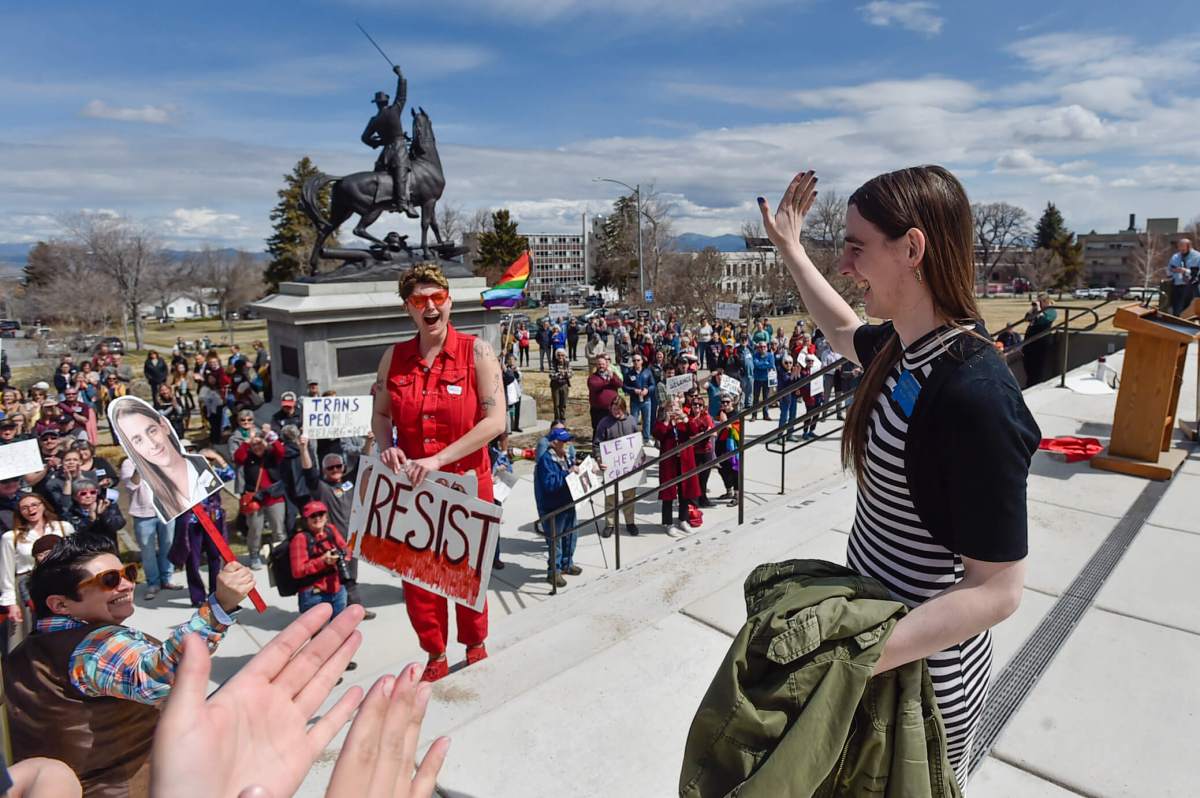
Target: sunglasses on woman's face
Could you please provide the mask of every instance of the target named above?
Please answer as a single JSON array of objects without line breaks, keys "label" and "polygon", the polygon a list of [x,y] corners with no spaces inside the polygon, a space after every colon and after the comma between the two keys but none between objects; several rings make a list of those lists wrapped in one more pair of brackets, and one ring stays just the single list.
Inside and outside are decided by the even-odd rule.
[{"label": "sunglasses on woman's face", "polygon": [[409,296],[407,300],[407,304],[416,311],[423,311],[432,304],[435,308],[442,308],[449,298],[449,292],[445,289],[440,289],[430,293],[420,295],[414,294]]},{"label": "sunglasses on woman's face", "polygon": [[103,571],[81,581],[78,586],[79,589],[95,584],[108,591],[115,591],[120,585],[123,578],[136,584],[139,566],[135,563],[130,563],[119,569],[112,569]]},{"label": "sunglasses on woman's face", "polygon": [[93,489],[84,489],[76,492],[76,496],[94,496],[98,494],[98,491]]}]

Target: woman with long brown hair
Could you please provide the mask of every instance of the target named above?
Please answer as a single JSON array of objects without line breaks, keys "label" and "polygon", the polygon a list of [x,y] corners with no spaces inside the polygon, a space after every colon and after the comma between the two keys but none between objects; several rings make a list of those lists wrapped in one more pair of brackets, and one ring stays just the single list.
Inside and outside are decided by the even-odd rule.
[{"label": "woman with long brown hair", "polygon": [[847,563],[856,572],[879,580],[912,610],[898,622],[875,669],[877,674],[922,658],[927,660],[947,732],[948,752],[960,784],[965,783],[974,733],[986,697],[991,665],[990,629],[1015,611],[1021,599],[1027,550],[1026,478],[1040,434],[1015,382],[982,325],[974,296],[973,222],[969,201],[959,181],[943,167],[923,166],[880,175],[857,189],[848,200],[845,245],[838,270],[861,286],[868,316],[891,320],[878,325],[864,323],[819,272],[805,252],[800,236],[804,216],[815,202],[817,178],[810,170],[794,177],[774,215],[759,197],[764,228],[782,255],[808,309],[834,348],[866,369],[841,439],[843,463],[854,471],[858,484],[856,515],[848,543]]},{"label": "woman with long brown hair", "polygon": [[0,604],[8,610],[10,623],[8,633],[8,650],[10,651],[30,633],[33,627],[33,620],[27,606],[30,596],[28,584],[35,563],[33,547],[37,540],[47,535],[65,537],[74,533],[74,527],[69,523],[61,520],[42,496],[28,492],[19,499],[17,512],[13,515],[13,528],[0,536]]}]

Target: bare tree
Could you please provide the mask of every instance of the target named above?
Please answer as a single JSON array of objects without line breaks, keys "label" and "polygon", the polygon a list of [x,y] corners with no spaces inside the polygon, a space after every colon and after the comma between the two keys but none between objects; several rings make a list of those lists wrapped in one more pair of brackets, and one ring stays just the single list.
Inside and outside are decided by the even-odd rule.
[{"label": "bare tree", "polygon": [[1001,263],[1009,249],[1024,244],[1030,237],[1030,217],[1024,209],[1004,202],[972,204],[974,222],[977,277],[985,286],[994,269]]},{"label": "bare tree", "polygon": [[483,233],[491,231],[493,210],[485,207],[474,209],[470,216],[464,216],[463,237],[463,244],[467,249],[464,259],[467,265],[473,268],[478,259],[480,237]]},{"label": "bare tree", "polygon": [[232,343],[233,337],[232,315],[240,308],[261,296],[265,290],[261,269],[250,254],[242,251],[217,250],[207,247],[188,258],[188,280],[193,295],[201,305],[215,304]]},{"label": "bare tree", "polygon": [[698,313],[714,319],[717,302],[735,301],[735,297],[722,291],[725,264],[716,248],[709,247],[697,254],[669,252],[663,256],[661,279],[656,290],[656,304],[679,309],[689,314]]},{"label": "bare tree", "polygon": [[673,222],[671,218],[676,205],[655,189],[654,184],[650,185],[642,190],[642,219],[643,259],[648,287],[656,291],[665,254],[674,251],[674,237]]},{"label": "bare tree", "polygon": [[1170,247],[1168,241],[1162,236],[1144,232],[1138,234],[1138,246],[1136,250],[1133,270],[1135,279],[1145,288],[1158,284],[1164,277],[1167,262],[1170,257]]},{"label": "bare tree", "polygon": [[[24,310],[28,315],[65,324],[89,332],[103,331],[122,317],[122,307],[116,286],[108,276],[100,273],[86,250],[75,242],[51,241],[38,244],[36,259],[31,251],[30,265],[26,267],[26,279],[23,292]],[[81,296],[81,290],[87,290],[83,301],[70,301]]]},{"label": "bare tree", "polygon": [[153,270],[164,262],[164,256],[160,244],[148,231],[123,218],[96,214],[82,214],[66,218],[62,223],[72,242],[83,248],[97,271],[111,280],[123,306],[122,323],[126,332],[129,319],[133,323],[135,349],[143,349],[143,325],[140,311],[143,305],[154,298],[152,282],[149,277]]},{"label": "bare tree", "polygon": [[742,223],[740,231],[741,236],[746,239],[760,239],[765,237],[765,235],[760,218],[750,218]]},{"label": "bare tree", "polygon": [[1035,248],[1028,258],[1022,260],[1019,267],[1022,276],[1030,282],[1032,291],[1036,292],[1049,289],[1059,283],[1064,271],[1063,259],[1057,251],[1047,248]]},{"label": "bare tree", "polygon": [[840,257],[844,244],[846,225],[847,198],[836,191],[831,190],[827,193],[819,193],[817,199],[806,220],[806,236],[822,245],[831,252],[835,260]]},{"label": "bare tree", "polygon": [[461,236],[465,232],[469,221],[463,206],[458,203],[448,202],[443,200],[439,205],[437,212],[440,233],[445,241],[453,241]]}]

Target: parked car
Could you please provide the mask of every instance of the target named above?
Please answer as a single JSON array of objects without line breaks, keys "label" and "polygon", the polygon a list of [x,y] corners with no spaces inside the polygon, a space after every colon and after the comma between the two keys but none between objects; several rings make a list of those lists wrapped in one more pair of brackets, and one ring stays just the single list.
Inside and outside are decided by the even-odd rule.
[{"label": "parked car", "polygon": [[93,351],[100,339],[98,335],[80,333],[68,340],[68,345],[74,351],[82,353],[89,353]]},{"label": "parked car", "polygon": [[119,337],[113,336],[106,336],[97,341],[93,349],[98,348],[100,344],[107,344],[111,353],[118,354],[124,354],[125,350],[123,341]]},{"label": "parked car", "polygon": [[587,307],[592,309],[603,308],[604,304],[604,298],[599,294],[590,294],[584,300],[584,305]]}]

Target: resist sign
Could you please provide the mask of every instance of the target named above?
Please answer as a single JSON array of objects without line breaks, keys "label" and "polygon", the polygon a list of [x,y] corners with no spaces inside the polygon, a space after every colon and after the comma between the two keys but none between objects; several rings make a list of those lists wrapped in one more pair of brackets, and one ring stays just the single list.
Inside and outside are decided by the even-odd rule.
[{"label": "resist sign", "polygon": [[364,475],[365,483],[356,487],[352,521],[355,554],[367,561],[389,570],[406,580],[479,612],[483,607],[500,529],[501,507],[478,499],[438,480],[436,472],[415,488],[402,476],[379,464]]},{"label": "resist sign", "polygon": [[324,439],[365,436],[370,430],[373,401],[371,396],[333,396],[329,397],[303,397],[302,412],[304,432],[311,439]]}]

